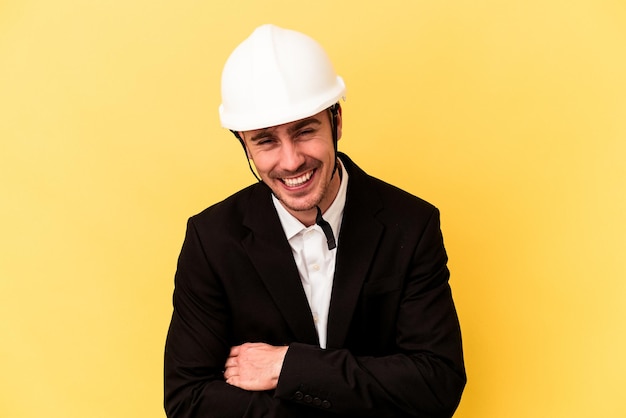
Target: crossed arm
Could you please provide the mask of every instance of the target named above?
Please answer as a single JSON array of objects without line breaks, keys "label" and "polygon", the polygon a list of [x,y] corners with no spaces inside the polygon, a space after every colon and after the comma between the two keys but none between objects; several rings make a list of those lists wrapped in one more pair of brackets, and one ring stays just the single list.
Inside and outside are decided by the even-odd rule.
[{"label": "crossed arm", "polygon": [[[410,343],[415,347],[410,351],[403,351],[381,357],[356,356],[347,349],[325,349],[301,343],[292,343],[288,346],[273,346],[262,343],[247,343],[230,348],[224,347],[223,355],[216,349],[225,341],[214,337],[219,334],[195,331],[204,321],[188,323],[175,313],[166,352],[166,410],[170,418],[212,417],[219,418],[285,418],[289,417],[316,418],[336,416],[385,418],[390,417],[450,417],[456,407],[465,382],[465,377],[456,352],[457,344],[446,340],[455,339],[455,335],[444,332],[431,336],[438,344],[420,348],[420,341]],[[449,350],[437,350],[437,345],[450,346]],[[447,298],[444,290],[434,299]]]}]

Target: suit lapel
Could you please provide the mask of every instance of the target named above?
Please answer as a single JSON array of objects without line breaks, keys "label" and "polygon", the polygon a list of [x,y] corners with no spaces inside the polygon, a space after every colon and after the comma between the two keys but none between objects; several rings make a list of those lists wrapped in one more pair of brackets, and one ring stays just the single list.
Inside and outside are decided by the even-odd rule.
[{"label": "suit lapel", "polygon": [[267,289],[298,342],[309,344],[318,345],[319,341],[309,306],[289,244],[284,234],[267,186],[261,185],[255,189],[242,224],[250,229],[250,233],[242,239],[242,244],[250,259],[264,283]]},{"label": "suit lapel", "polygon": [[349,174],[349,179],[346,202],[340,234],[328,323],[328,348],[342,348],[345,342],[354,311],[358,302],[362,286],[371,263],[375,256],[375,251],[383,231],[383,226],[374,216],[382,207],[380,201],[371,189],[368,176],[346,156],[341,153],[341,158]]}]

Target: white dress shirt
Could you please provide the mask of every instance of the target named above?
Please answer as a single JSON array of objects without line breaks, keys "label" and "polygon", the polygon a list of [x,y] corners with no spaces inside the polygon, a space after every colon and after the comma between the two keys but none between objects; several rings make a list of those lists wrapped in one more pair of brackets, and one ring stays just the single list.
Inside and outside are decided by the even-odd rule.
[{"label": "white dress shirt", "polygon": [[[321,348],[326,348],[327,338],[327,324],[335,267],[336,248],[329,251],[326,238],[321,227],[317,224],[307,227],[287,211],[276,197],[272,195],[273,202],[279,216],[282,226],[290,245],[313,317],[318,335]],[[339,159],[340,169],[342,173],[340,187],[337,195],[329,208],[323,214],[323,218],[330,224],[338,246],[339,244],[339,235],[346,198],[348,174]]]}]

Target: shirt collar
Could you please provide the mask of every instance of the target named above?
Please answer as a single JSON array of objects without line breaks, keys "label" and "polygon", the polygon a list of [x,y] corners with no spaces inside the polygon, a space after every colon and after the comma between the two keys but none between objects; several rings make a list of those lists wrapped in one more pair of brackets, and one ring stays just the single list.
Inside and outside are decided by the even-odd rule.
[{"label": "shirt collar", "polygon": [[[338,237],[338,231],[340,230],[342,218],[345,206],[347,192],[348,174],[340,158],[338,159],[340,167],[338,168],[342,171],[340,187],[336,197],[329,207],[323,214],[324,219],[331,225],[335,237]],[[307,227],[287,211],[277,198],[272,193],[272,200],[278,214],[283,229],[288,241]],[[312,227],[318,227],[315,223]]]}]

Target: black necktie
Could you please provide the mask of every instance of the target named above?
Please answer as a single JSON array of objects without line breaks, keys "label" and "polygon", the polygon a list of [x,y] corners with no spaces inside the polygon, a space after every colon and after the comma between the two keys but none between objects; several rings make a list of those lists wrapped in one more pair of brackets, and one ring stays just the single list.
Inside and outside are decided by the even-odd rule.
[{"label": "black necktie", "polygon": [[328,248],[330,250],[336,248],[336,243],[331,226],[327,221],[323,219],[321,210],[318,205],[317,208],[316,224],[320,226],[324,233],[327,240]]}]

